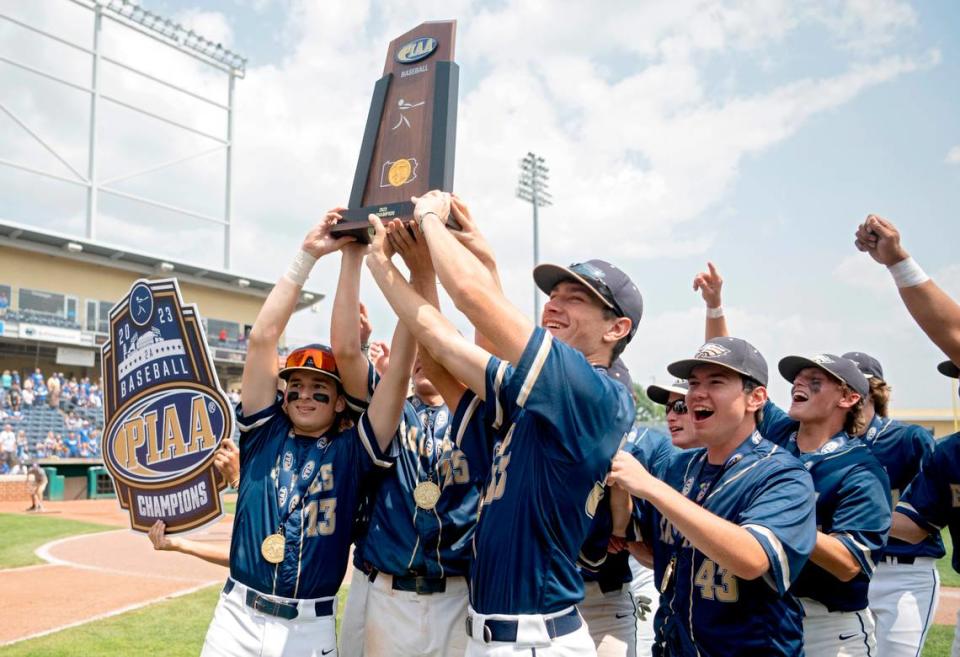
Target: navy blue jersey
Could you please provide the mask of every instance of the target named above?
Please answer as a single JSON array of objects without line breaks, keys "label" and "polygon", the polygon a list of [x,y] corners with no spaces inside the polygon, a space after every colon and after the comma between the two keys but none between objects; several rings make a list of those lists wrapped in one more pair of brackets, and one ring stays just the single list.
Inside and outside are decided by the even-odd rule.
[{"label": "navy blue jersey", "polygon": [[854,578],[846,582],[841,581],[813,562],[809,560],[791,589],[796,596],[811,598],[823,604],[831,611],[860,611],[868,606],[868,586],[876,564],[882,555],[892,519],[889,480],[885,471],[864,443],[842,432],[825,443],[817,452],[801,453],[793,439],[786,448],[800,459],[812,476],[817,497],[816,510],[818,530],[839,540],[856,559],[862,569]]},{"label": "navy blue jersey", "polygon": [[[414,396],[405,406],[396,467],[383,480],[374,504],[370,526],[363,547],[363,560],[378,570],[395,575],[444,576],[466,576],[469,570],[470,546],[476,524],[478,504],[490,463],[482,402],[469,390],[462,396],[452,422],[446,405],[430,407]],[[435,509],[425,510],[416,506],[413,492],[418,483],[428,480],[438,484],[442,492]]]},{"label": "navy blue jersey", "polygon": [[[609,498],[609,487],[607,487],[603,498],[598,506],[578,558],[578,564],[584,581],[599,581],[605,588],[633,580],[628,560],[629,553],[624,552],[619,555],[610,555],[607,551],[609,540],[613,527]],[[628,435],[622,449],[632,454],[655,475],[663,470],[671,455],[676,449],[665,434],[645,427],[634,425]],[[635,528],[637,519],[642,515],[640,501],[634,500],[633,515],[634,521],[627,529],[627,540],[637,540],[639,531]]]},{"label": "navy blue jersey", "polygon": [[816,535],[814,490],[810,476],[797,458],[755,433],[746,438],[722,466],[708,464],[705,448],[677,451],[671,458],[662,480],[714,514],[746,529],[762,545],[771,566],[764,576],[750,581],[738,578],[692,546],[655,507],[651,507],[656,584],[661,585],[661,598],[655,621],[656,640],[653,655],[677,657],[794,656],[803,654],[802,605],[788,590],[813,550]]},{"label": "navy blue jersey", "polygon": [[867,590],[875,565],[883,555],[891,520],[892,506],[889,477],[877,459],[863,442],[843,432],[832,438],[815,453],[801,453],[795,439],[800,424],[774,403],[768,401],[764,407],[763,430],[769,432],[764,436],[782,446],[800,459],[812,474],[817,495],[817,529],[842,541],[861,566],[861,572],[849,582],[842,582],[815,564],[808,563],[794,590],[797,595],[812,598],[824,604],[831,611],[858,611],[867,607]]},{"label": "navy blue jersey", "polygon": [[[896,506],[900,496],[921,469],[922,465],[932,455],[935,445],[934,437],[925,429],[917,425],[907,424],[875,415],[862,439],[870,448],[874,455],[884,468],[890,480],[893,505]],[[883,555],[941,558],[946,554],[939,531],[916,545],[890,537]]]},{"label": "navy blue jersey", "polygon": [[[944,526],[948,526],[954,546],[960,546],[960,433],[956,433],[938,441],[933,454],[923,467],[921,471],[903,493],[896,507],[896,511],[900,512],[928,531],[939,535]],[[952,559],[953,569],[960,573],[960,549],[955,547]]]},{"label": "navy blue jersey", "polygon": [[[354,428],[317,439],[295,435],[279,396],[275,404],[250,416],[244,416],[239,406],[236,413],[241,435],[239,446],[241,478],[230,550],[230,572],[234,579],[261,592],[291,598],[317,598],[335,595],[345,574],[355,512],[358,504],[360,481],[375,468],[390,468],[393,458],[381,453],[365,413]],[[280,528],[282,518],[285,541],[285,561],[275,565],[265,561],[260,552],[261,542]],[[298,501],[285,488],[277,486],[282,468],[305,492]]]},{"label": "navy blue jersey", "polygon": [[635,407],[627,387],[609,378],[602,369],[594,368],[579,351],[557,340],[542,328],[536,328],[515,367],[492,356],[488,363],[485,405],[496,435],[491,467],[474,540],[475,557],[471,571],[471,606],[482,614],[542,614],[560,611],[583,599],[583,582],[575,564],[601,496],[612,457],[627,434],[635,416]]},{"label": "navy blue jersey", "polygon": [[[369,566],[363,561],[363,544],[367,534],[375,501],[381,484],[384,478],[390,475],[390,469],[376,468],[361,481],[358,493],[359,499],[352,529],[353,557],[353,567],[362,571],[367,572]],[[347,405],[347,411],[355,421],[367,408],[380,378],[371,362],[367,359],[367,391],[365,399],[357,399],[345,394]]]}]

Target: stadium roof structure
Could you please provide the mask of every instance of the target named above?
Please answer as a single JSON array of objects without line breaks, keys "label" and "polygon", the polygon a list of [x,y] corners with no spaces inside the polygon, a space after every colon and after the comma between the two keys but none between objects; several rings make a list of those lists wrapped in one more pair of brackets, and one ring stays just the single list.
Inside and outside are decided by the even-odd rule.
[{"label": "stadium roof structure", "polygon": [[[185,282],[263,298],[267,296],[275,282],[242,277],[234,273],[147,254],[130,248],[99,242],[87,241],[73,236],[47,231],[9,221],[0,220],[0,246],[22,249],[133,272],[149,277],[175,277]],[[326,296],[320,292],[303,289],[295,309],[302,310],[320,301]]]}]

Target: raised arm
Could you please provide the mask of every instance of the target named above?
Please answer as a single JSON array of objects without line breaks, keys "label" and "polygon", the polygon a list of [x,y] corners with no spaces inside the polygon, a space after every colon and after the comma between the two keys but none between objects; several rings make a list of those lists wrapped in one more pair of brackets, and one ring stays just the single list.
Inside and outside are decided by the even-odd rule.
[{"label": "raised arm", "polygon": [[695,276],[693,284],[694,291],[700,291],[706,306],[705,333],[705,341],[729,335],[722,305],[722,290],[723,280],[712,262],[707,262],[708,271],[699,273]]},{"label": "raised arm", "polygon": [[244,415],[250,416],[274,403],[277,389],[278,359],[277,351],[280,337],[296,307],[297,300],[313,266],[319,258],[354,240],[350,237],[335,239],[330,235],[330,228],[340,219],[337,211],[330,211],[306,236],[299,251],[285,273],[271,291],[260,310],[249,335],[247,346],[247,353],[242,378],[241,404]]},{"label": "raised arm", "polygon": [[[387,235],[394,249],[403,259],[410,271],[412,288],[435,308],[439,310],[439,300],[436,282],[436,276],[424,236],[415,223],[411,223],[409,231],[396,219]],[[424,348],[419,351],[419,357],[425,376],[429,379],[450,409],[456,409],[466,388],[432,357],[428,349]]]},{"label": "raised arm", "polygon": [[421,228],[427,239],[431,255],[439,280],[457,307],[506,360],[513,362],[518,361],[535,328],[530,320],[506,299],[487,267],[456,238],[445,226],[450,207],[449,195],[433,191],[416,200],[415,215],[421,223]]},{"label": "raised arm", "polygon": [[[498,290],[502,293],[502,286],[496,261],[492,249],[485,237],[479,229],[466,203],[455,194],[451,194],[451,213],[460,226],[459,230],[453,231],[452,235],[487,268]],[[478,346],[502,359],[507,358],[504,354],[495,344],[485,337],[480,330],[475,328],[475,342]]]},{"label": "raised arm", "polygon": [[387,452],[398,427],[407,393],[413,363],[416,353],[416,343],[412,334],[402,322],[398,322],[394,334],[391,350],[390,364],[374,391],[367,414],[374,431],[381,452]]},{"label": "raised arm", "polygon": [[899,232],[892,222],[875,215],[869,215],[857,230],[855,243],[858,249],[868,253],[875,261],[888,267],[895,281],[904,304],[917,323],[933,342],[955,363],[960,363],[960,305],[930,279],[902,246]]},{"label": "raised arm", "polygon": [[360,275],[364,254],[364,247],[357,244],[348,244],[341,249],[342,257],[338,283],[333,305],[330,334],[331,344],[345,391],[351,398],[366,401],[368,397],[368,361],[362,350],[361,341],[361,311],[359,298],[360,284]]},{"label": "raised arm", "polygon": [[[370,221],[376,232],[367,259],[367,265],[381,290],[400,320],[413,334],[417,342],[430,351],[431,355],[456,378],[472,390],[482,399],[486,397],[485,382],[485,370],[490,354],[466,340],[447,319],[409,284],[391,261],[387,245],[386,230],[378,218],[371,214]],[[396,354],[391,354],[391,367]]]}]

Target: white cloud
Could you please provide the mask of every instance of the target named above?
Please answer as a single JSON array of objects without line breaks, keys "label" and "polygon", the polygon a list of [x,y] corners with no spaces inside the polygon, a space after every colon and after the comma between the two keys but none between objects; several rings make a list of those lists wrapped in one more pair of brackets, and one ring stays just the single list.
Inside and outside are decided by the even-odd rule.
[{"label": "white cloud", "polygon": [[948,164],[960,164],[960,145],[956,145],[951,148],[948,152],[945,158],[945,162]]},{"label": "white cloud", "polygon": [[[309,227],[327,207],[344,201],[350,187],[372,87],[382,70],[385,44],[423,18],[456,15],[461,72],[456,183],[499,254],[506,289],[519,308],[530,308],[530,208],[513,197],[519,158],[529,149],[547,158],[556,205],[541,212],[542,260],[565,262],[601,254],[629,266],[648,258],[676,258],[705,253],[739,215],[724,204],[743,163],[796,136],[814,116],[840,108],[868,89],[937,63],[939,55],[911,56],[881,51],[917,22],[912,8],[896,1],[811,3],[759,0],[732,5],[718,0],[681,0],[669,3],[613,2],[600,11],[592,3],[523,0],[486,7],[463,1],[373,5],[369,2],[291,2],[284,39],[293,45],[278,64],[251,67],[238,83],[234,189],[233,270],[269,280],[277,278]],[[105,198],[100,236],[212,266],[219,265],[219,228],[176,220],[168,213]],[[119,175],[201,151],[212,143],[111,106],[100,134],[101,176]],[[53,142],[75,166],[85,171],[86,143],[81,131],[89,101],[84,94],[62,91],[5,68],[0,70],[0,87],[23,91],[3,100]],[[213,155],[119,185],[123,189],[211,215],[223,211],[222,169]],[[109,52],[195,90],[224,99],[224,77],[145,39],[113,30],[104,37]],[[105,68],[111,93],[128,100],[149,100],[152,111],[222,135],[224,125],[221,111],[163,91],[142,78]],[[644,354],[634,363],[638,372],[660,372],[669,354],[686,354],[701,341],[702,312],[651,315],[641,327]],[[856,340],[858,334],[833,322],[812,324],[802,317],[770,318],[745,308],[730,315],[762,345],[781,351],[808,346],[805,336],[832,334]],[[2,50],[81,82],[89,78],[89,59],[63,57],[59,47],[0,23]],[[803,26],[847,49],[827,70],[798,67],[784,73],[781,43]],[[61,208],[53,228],[80,230],[83,196],[33,181],[14,184],[0,172],[0,197],[34,195]],[[17,127],[0,114],[0,158],[28,160],[39,167],[64,170]],[[881,268],[851,256],[837,267],[834,277],[865,292],[895,297]],[[194,9],[174,18],[228,47],[235,39],[229,15]],[[44,3],[21,3],[29,19],[81,40],[85,36],[82,10],[65,22]],[[290,325],[292,341],[326,335],[329,304],[320,314],[299,314]],[[380,337],[387,338],[392,315],[366,276],[363,287]],[[756,62],[775,62],[780,74],[765,76],[747,91],[737,85],[738,70]],[[309,286],[333,295],[339,258],[318,264]],[[722,94],[715,91],[716,61],[727,68]],[[272,11],[270,0],[248,0],[256,11]],[[959,146],[946,159],[960,161]]]}]

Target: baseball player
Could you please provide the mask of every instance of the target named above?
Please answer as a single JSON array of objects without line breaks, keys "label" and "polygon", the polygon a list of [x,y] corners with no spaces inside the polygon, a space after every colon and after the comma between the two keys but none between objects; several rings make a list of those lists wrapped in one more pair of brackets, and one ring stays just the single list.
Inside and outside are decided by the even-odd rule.
[{"label": "baseball player", "polygon": [[636,458],[622,451],[615,456],[609,480],[650,503],[654,510],[652,521],[655,571],[662,595],[655,622],[656,638],[654,656],[802,655],[802,606],[788,590],[814,547],[816,533],[814,492],[810,476],[797,459],[756,433],[755,414],[766,401],[767,365],[758,351],[745,341],[723,336],[703,345],[694,357],[670,364],[669,373],[689,381],[686,403],[696,439],[705,447],[678,451],[670,460],[662,481],[650,473]]},{"label": "baseball player", "polygon": [[[695,445],[685,402],[685,396],[688,388],[685,381],[677,381],[667,386],[651,385],[646,388],[647,395],[653,402],[666,406],[666,419],[669,436],[647,428],[634,426],[623,449],[632,454],[655,476],[661,477],[674,452],[678,449],[684,449]],[[635,599],[649,599],[650,611],[645,614],[645,618],[637,617],[636,629],[638,657],[649,657],[652,653],[655,636],[653,620],[659,604],[660,592],[657,585],[653,569],[653,551],[641,540],[628,542],[631,555],[629,562],[632,576],[631,590]],[[635,518],[638,522],[634,534],[637,539],[643,538],[639,527],[643,521],[644,508],[648,506],[644,503],[635,506]]]},{"label": "baseball player", "polygon": [[[241,475],[230,554],[230,572],[205,640],[203,656],[274,655],[336,655],[335,596],[345,572],[360,480],[376,467],[386,468],[392,464],[387,452],[399,426],[415,346],[409,332],[398,324],[392,351],[392,363],[356,426],[344,429],[341,424],[346,406],[333,353],[323,345],[309,345],[291,351],[279,373],[276,354],[279,339],[294,309],[304,283],[316,259],[343,246],[351,238],[332,239],[329,228],[341,218],[334,209],[307,235],[296,258],[268,296],[249,336],[238,421],[241,430],[240,451]],[[277,395],[278,378],[286,381],[285,393]]]},{"label": "baseball player", "polygon": [[[914,545],[890,536],[882,558],[873,575],[868,590],[870,609],[876,619],[877,657],[915,657],[923,646],[927,632],[933,622],[940,582],[935,562],[946,553],[939,533],[933,533]],[[877,359],[863,352],[847,352],[842,357],[853,360],[867,379],[870,387],[864,406],[865,427],[859,436],[868,446],[884,468],[890,480],[892,501],[895,506],[901,493],[913,479],[933,452],[935,444],[933,436],[925,429],[917,425],[906,424],[885,417],[891,389],[884,379],[882,365]]]},{"label": "baseball player", "polygon": [[[414,367],[414,393],[405,408],[405,430],[394,469],[382,479],[372,506],[369,528],[360,548],[362,568],[369,583],[363,625],[363,655],[462,656],[466,647],[465,621],[468,599],[466,578],[469,568],[469,549],[475,526],[480,493],[489,467],[483,436],[483,415],[479,401],[423,351]],[[398,221],[390,223],[387,240],[409,267],[412,286],[438,307],[435,273],[423,237],[414,226],[410,232]],[[357,367],[353,376],[366,377],[361,367]],[[360,379],[354,387],[363,387],[366,382]],[[452,419],[449,408],[457,410]]]},{"label": "baseball player", "polygon": [[[799,458],[811,474],[817,495],[817,542],[810,559],[790,590],[801,599],[804,607],[804,649],[810,655],[872,655],[877,648],[873,615],[866,607],[869,582],[886,542],[890,524],[887,512],[890,508],[889,477],[864,443],[854,437],[866,428],[862,408],[871,388],[855,361],[824,353],[813,357],[790,356],[779,361],[780,373],[793,384],[791,409],[789,415],[769,401],[765,405],[757,428],[763,437],[781,446]],[[721,304],[722,279],[711,262],[708,273],[700,273],[693,284],[702,289],[707,308],[706,329],[708,336],[727,332]]]},{"label": "baseball player", "polygon": [[452,324],[402,280],[383,247],[385,231],[378,218],[370,216],[376,233],[367,264],[390,304],[420,342],[448,371],[484,400],[496,439],[475,535],[467,627],[469,657],[529,654],[547,656],[595,654],[594,644],[575,606],[583,597],[583,581],[574,565],[602,492],[611,457],[628,433],[636,411],[628,390],[603,372],[632,338],[643,308],[640,293],[625,274],[602,260],[565,268],[543,264],[534,271],[537,285],[551,294],[542,316],[542,328],[533,328],[525,315],[506,300],[486,266],[445,228],[450,199],[437,191],[416,199],[415,217],[425,236],[438,278],[454,302],[499,354],[499,358],[460,336]]},{"label": "baseball player", "polygon": [[[932,535],[939,535],[944,526],[948,526],[954,546],[960,546],[960,433],[955,433],[938,441],[933,455],[924,464],[922,470],[902,494],[893,516],[892,536],[909,543],[919,544]],[[938,366],[939,371],[946,376],[960,379],[960,367],[950,361],[945,361]],[[960,612],[958,617],[951,657],[960,657]],[[954,570],[960,573],[960,550],[954,550],[952,564]]]},{"label": "baseball player", "polygon": [[[577,606],[588,627],[599,657],[634,657],[639,654],[648,655],[652,639],[642,649],[639,644],[638,627],[652,625],[651,603],[657,592],[650,595],[636,594],[636,589],[643,585],[642,581],[635,587],[630,553],[626,547],[630,538],[632,505],[631,498],[622,489],[607,487],[594,515],[588,535],[579,555],[578,564],[584,583],[585,597]],[[607,371],[608,376],[621,382],[633,396],[633,385],[626,367],[619,357]],[[635,426],[631,430],[624,448],[635,448],[638,440],[643,441],[650,430]],[[669,449],[669,441],[661,434],[662,441]],[[644,444],[653,443],[657,439],[649,438]],[[639,566],[644,572],[650,570]],[[652,572],[648,578],[652,583]]]},{"label": "baseball player", "polygon": [[27,483],[28,491],[31,497],[31,506],[25,510],[31,512],[43,512],[43,506],[42,501],[44,492],[48,482],[47,476],[44,470],[35,462],[30,465],[27,471]]},{"label": "baseball player", "polygon": [[808,562],[790,590],[802,600],[804,608],[804,649],[808,655],[869,656],[876,654],[875,623],[868,606],[868,587],[889,533],[891,505],[889,477],[863,441],[853,437],[863,428],[862,401],[869,393],[869,383],[852,360],[829,354],[819,354],[810,358],[795,355],[783,358],[779,364],[780,373],[792,384],[792,402],[788,415],[768,401],[759,431],[768,439],[782,446],[800,459],[812,476],[817,496],[817,542]]}]

